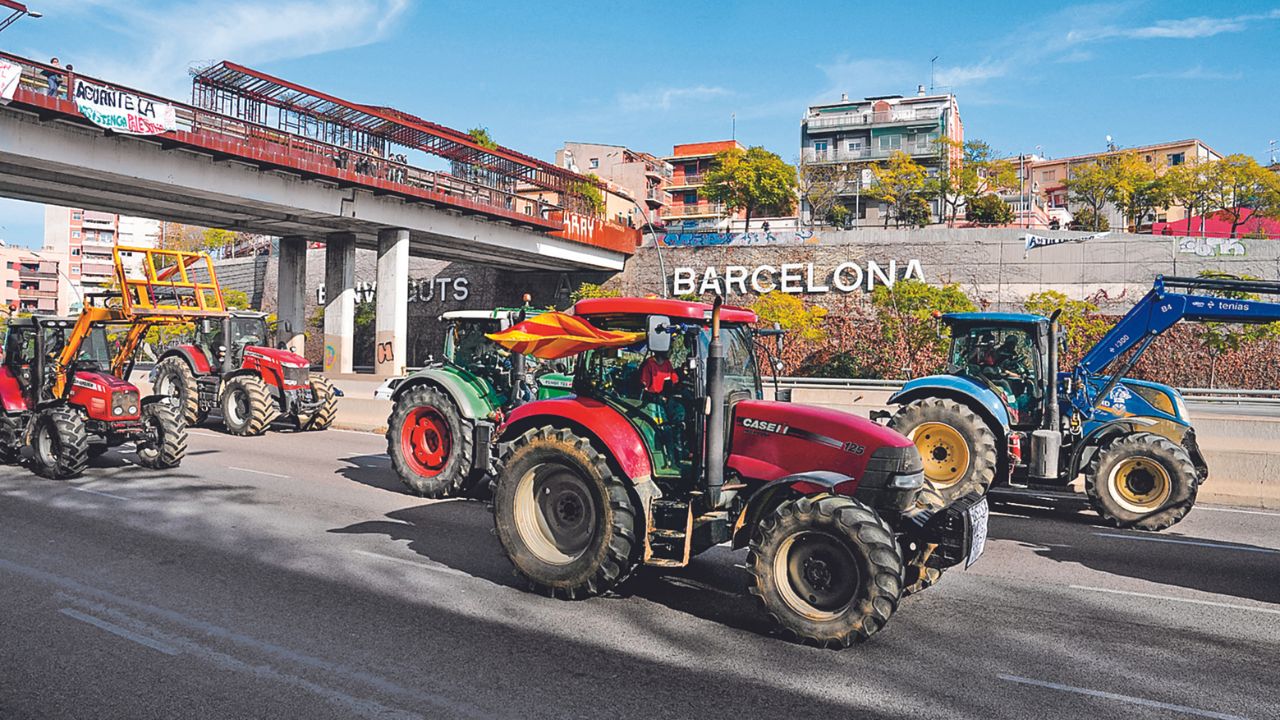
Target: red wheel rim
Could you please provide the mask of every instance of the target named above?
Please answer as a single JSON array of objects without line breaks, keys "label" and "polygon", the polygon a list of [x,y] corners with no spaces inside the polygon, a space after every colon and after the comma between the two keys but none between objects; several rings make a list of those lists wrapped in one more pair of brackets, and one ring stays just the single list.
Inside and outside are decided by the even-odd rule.
[{"label": "red wheel rim", "polygon": [[427,477],[435,476],[443,471],[449,459],[451,448],[451,438],[447,423],[443,416],[433,407],[418,407],[410,412],[402,428],[402,450],[408,464],[417,474]]}]

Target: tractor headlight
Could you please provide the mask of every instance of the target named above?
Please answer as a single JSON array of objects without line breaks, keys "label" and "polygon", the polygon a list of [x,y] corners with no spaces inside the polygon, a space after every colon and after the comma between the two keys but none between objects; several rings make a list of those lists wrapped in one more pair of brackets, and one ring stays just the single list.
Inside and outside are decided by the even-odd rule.
[{"label": "tractor headlight", "polygon": [[113,414],[118,416],[124,414],[124,408],[120,406],[115,406],[113,409]]},{"label": "tractor headlight", "polygon": [[924,473],[921,471],[909,474],[901,474],[892,476],[890,483],[891,486],[898,489],[917,489],[922,487],[924,483]]},{"label": "tractor headlight", "polygon": [[1175,408],[1180,417],[1190,424],[1191,420],[1190,414],[1183,397],[1180,393],[1175,391],[1176,392],[1171,393],[1174,402]]},{"label": "tractor headlight", "polygon": [[132,415],[136,413],[137,411],[137,406],[135,405],[131,405],[128,409],[128,413]]}]

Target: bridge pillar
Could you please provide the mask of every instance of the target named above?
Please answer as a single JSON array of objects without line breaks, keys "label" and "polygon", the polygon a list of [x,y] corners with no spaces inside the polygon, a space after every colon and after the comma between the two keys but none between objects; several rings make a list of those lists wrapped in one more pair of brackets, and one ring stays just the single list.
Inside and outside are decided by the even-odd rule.
[{"label": "bridge pillar", "polygon": [[294,353],[305,356],[305,327],[306,255],[307,239],[299,236],[281,237],[278,271],[277,341]]},{"label": "bridge pillar", "polygon": [[394,376],[404,374],[406,370],[407,358],[406,346],[408,303],[409,231],[404,229],[386,229],[379,232],[377,265],[375,374],[379,376]]},{"label": "bridge pillar", "polygon": [[326,263],[325,286],[326,302],[324,318],[324,357],[323,366],[325,372],[348,374],[353,372],[353,349],[355,298],[354,267],[355,263],[355,236],[350,233],[334,233],[326,237]]}]

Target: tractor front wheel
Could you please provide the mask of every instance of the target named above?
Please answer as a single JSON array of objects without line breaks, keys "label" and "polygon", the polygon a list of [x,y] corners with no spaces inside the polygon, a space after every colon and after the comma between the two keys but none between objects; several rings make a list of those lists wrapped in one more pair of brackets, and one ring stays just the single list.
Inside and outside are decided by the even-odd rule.
[{"label": "tractor front wheel", "polygon": [[607,592],[627,578],[633,566],[637,529],[636,512],[624,481],[612,472],[606,457],[589,440],[566,429],[540,427],[529,430],[501,448],[501,471],[496,481],[493,498],[496,532],[504,550],[520,575],[538,592],[563,599],[579,599]]},{"label": "tractor front wheel", "polygon": [[334,422],[337,412],[337,398],[332,382],[326,378],[317,376],[311,379],[311,387],[318,405],[317,409],[309,414],[299,414],[297,420],[299,429],[305,431],[319,431],[328,429]]},{"label": "tractor front wheel", "polygon": [[33,448],[33,469],[39,475],[54,479],[67,479],[81,475],[88,463],[89,442],[85,420],[79,409],[69,406],[57,406],[41,411],[37,416],[32,437]]},{"label": "tractor front wheel", "polygon": [[241,436],[262,435],[278,414],[274,401],[264,382],[260,378],[250,375],[241,375],[230,379],[224,385],[222,404],[224,425],[231,434]]},{"label": "tractor front wheel", "polygon": [[429,385],[420,385],[405,392],[397,400],[388,421],[387,440],[388,454],[394,469],[411,493],[430,498],[443,498],[461,490],[470,478],[473,455],[473,441],[470,424],[464,421],[451,398],[442,391]]},{"label": "tractor front wheel", "polygon": [[157,394],[173,398],[180,410],[181,416],[186,424],[194,426],[205,420],[208,413],[201,412],[199,404],[199,393],[197,380],[191,369],[183,358],[176,356],[169,356],[156,364],[156,377],[152,390]]},{"label": "tractor front wheel", "polygon": [[890,420],[889,427],[911,439],[922,456],[925,478],[931,482],[947,504],[973,492],[986,493],[995,476],[997,463],[996,437],[991,429],[981,417],[970,408],[954,400],[943,398],[925,398],[903,405]]},{"label": "tractor front wheel", "polygon": [[746,568],[753,578],[750,592],[759,599],[765,611],[774,621],[801,640],[821,647],[842,648],[865,640],[881,629],[895,612],[902,593],[903,562],[890,527],[869,506],[846,496],[802,497],[784,502],[758,525],[750,541]]},{"label": "tractor front wheel", "polygon": [[1180,521],[1195,503],[1197,488],[1197,471],[1186,449],[1164,437],[1150,433],[1137,433],[1114,440],[1095,456],[1086,473],[1085,491],[1095,511],[1111,524],[1121,527],[1152,531],[1162,530]]},{"label": "tractor front wheel", "polygon": [[142,407],[142,420],[144,439],[136,442],[138,462],[144,467],[155,469],[165,469],[177,467],[184,457],[187,447],[187,429],[177,409],[163,403],[153,402]]}]

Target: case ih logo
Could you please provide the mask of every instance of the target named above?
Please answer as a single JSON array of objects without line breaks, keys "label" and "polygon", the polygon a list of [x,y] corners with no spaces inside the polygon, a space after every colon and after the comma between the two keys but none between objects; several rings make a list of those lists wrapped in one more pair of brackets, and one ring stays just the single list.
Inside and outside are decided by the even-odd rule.
[{"label": "case ih logo", "polygon": [[746,428],[758,431],[785,434],[790,430],[789,426],[779,423],[766,421],[750,418],[743,418],[742,425]]}]

